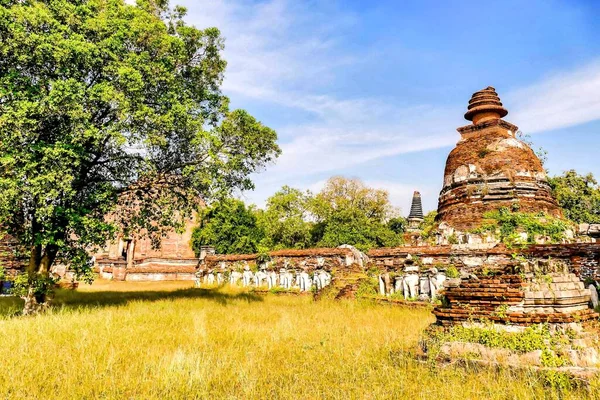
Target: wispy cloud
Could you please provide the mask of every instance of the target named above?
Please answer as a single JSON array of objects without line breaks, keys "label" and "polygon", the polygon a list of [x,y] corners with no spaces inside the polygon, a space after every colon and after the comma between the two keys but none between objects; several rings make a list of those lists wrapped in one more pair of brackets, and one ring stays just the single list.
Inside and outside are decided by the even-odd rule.
[{"label": "wispy cloud", "polygon": [[511,108],[515,111],[510,117],[521,125],[521,129],[528,133],[534,133],[572,126],[600,119],[600,60],[574,70],[557,72],[530,86],[511,92],[507,98]]},{"label": "wispy cloud", "polygon": [[[288,184],[306,188],[319,182],[324,174],[342,174],[349,168],[377,159],[454,145],[459,137],[454,129],[465,122],[462,117],[468,98],[456,105],[424,104],[409,104],[390,98],[367,96],[344,96],[328,89],[341,68],[352,68],[369,59],[370,55],[347,50],[345,35],[357,26],[358,17],[331,4],[326,6],[288,0],[269,0],[257,3],[245,0],[216,0],[188,1],[189,21],[199,27],[218,26],[226,39],[225,57],[229,63],[223,90],[249,106],[255,102],[295,110],[310,117],[275,126],[281,139],[282,155],[277,163],[256,179],[258,190],[248,197],[260,204],[281,185]],[[600,61],[574,70],[558,72],[528,86],[500,94],[511,113],[509,118],[529,134],[576,125],[600,118]],[[412,194],[412,190],[401,183],[379,182],[404,203]]]}]

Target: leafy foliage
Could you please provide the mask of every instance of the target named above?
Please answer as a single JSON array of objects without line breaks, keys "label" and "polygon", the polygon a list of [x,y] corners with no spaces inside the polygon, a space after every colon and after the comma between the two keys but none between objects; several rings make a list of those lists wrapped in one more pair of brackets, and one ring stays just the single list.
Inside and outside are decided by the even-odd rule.
[{"label": "leafy foliage", "polygon": [[[498,236],[502,242],[510,246],[515,245],[535,242],[537,236],[544,236],[549,238],[553,243],[557,243],[561,241],[565,238],[565,233],[570,227],[566,221],[541,213],[536,214],[513,211],[505,207],[487,213],[483,215],[488,221],[475,231],[479,233],[489,232]],[[526,239],[521,239],[520,233],[526,233]]]},{"label": "leafy foliage", "polygon": [[249,174],[262,168],[279,154],[275,133],[242,110],[230,111],[220,88],[226,63],[221,57],[223,41],[217,28],[197,29],[184,23],[185,8],[169,9],[168,2],[138,1],[134,7],[121,0],[52,1],[48,2],[7,0],[0,3],[0,218],[0,225],[30,253],[29,282],[37,282],[36,273],[46,277],[54,261],[67,262],[79,272],[85,273],[90,249],[102,245],[120,229],[124,234],[159,238],[166,230],[181,226],[196,208],[200,199],[208,200],[223,196],[235,188],[248,189],[253,187]]},{"label": "leafy foliage", "polygon": [[437,211],[433,210],[425,215],[423,221],[420,226],[421,236],[424,240],[433,239],[435,233],[437,228],[436,218],[437,216]]},{"label": "leafy foliage", "polygon": [[388,192],[368,187],[358,179],[349,179],[341,177],[334,177],[329,179],[322,191],[315,196],[312,202],[312,211],[317,223],[313,231],[313,239],[319,246],[334,247],[344,244],[351,244],[362,250],[377,247],[398,246],[402,241],[402,236],[390,228],[386,223],[392,218],[397,216],[397,211],[390,205]]},{"label": "leafy foliage", "polygon": [[312,245],[311,231],[312,225],[309,221],[311,193],[298,190],[284,185],[282,188],[267,200],[266,208],[264,212],[258,212],[258,222],[265,234],[262,245],[266,248],[272,249],[293,248],[306,248]]},{"label": "leafy foliage", "polygon": [[407,226],[407,222],[406,218],[400,216],[396,216],[389,219],[386,225],[389,229],[395,233],[400,234],[404,233],[406,230]]},{"label": "leafy foliage", "polygon": [[[445,332],[440,333],[442,342],[459,342],[476,343],[484,345],[491,348],[502,348],[511,350],[520,353],[525,353],[537,350],[554,352],[558,352],[560,346],[568,343],[568,338],[564,338],[557,334],[553,334],[546,324],[535,324],[525,328],[522,332],[508,332],[500,329],[496,329],[492,326],[472,327],[455,326]],[[562,360],[563,366],[566,360]],[[545,365],[548,366],[558,366],[556,365]]]},{"label": "leafy foliage", "polygon": [[51,293],[57,281],[53,277],[37,276],[32,279],[26,274],[20,274],[15,277],[11,291],[12,295],[24,298],[28,295],[30,287],[31,288],[35,296],[43,296],[49,293]]},{"label": "leafy foliage", "polygon": [[192,246],[197,254],[200,252],[200,246],[207,245],[214,246],[217,254],[247,254],[259,251],[259,244],[264,236],[264,232],[257,226],[257,218],[255,212],[252,208],[246,206],[241,200],[233,199],[227,199],[215,203],[213,206],[203,211],[200,217],[200,222],[199,226],[195,228],[192,237]]},{"label": "leafy foliage", "polygon": [[580,175],[574,170],[568,170],[563,175],[550,178],[549,182],[553,190],[553,194],[564,211],[565,216],[576,223],[600,223],[600,187],[592,174],[585,175]]},{"label": "leafy foliage", "polygon": [[[335,247],[344,244],[353,245],[362,250],[385,246],[395,246],[401,243],[406,222],[390,204],[387,191],[368,188],[360,180],[335,177],[330,179],[322,191],[315,195],[285,186],[268,199],[265,210],[250,208],[246,209],[240,201],[236,200],[214,205],[204,216],[204,220],[194,233],[194,245],[197,252],[203,244],[215,245],[218,253],[239,253],[241,248],[246,252],[262,252],[284,248]],[[254,213],[254,218],[250,217],[249,212]]]},{"label": "leafy foliage", "polygon": [[460,273],[457,268],[453,265],[451,265],[446,269],[446,273],[445,271],[447,277],[452,279],[453,278],[458,278],[460,277]]}]

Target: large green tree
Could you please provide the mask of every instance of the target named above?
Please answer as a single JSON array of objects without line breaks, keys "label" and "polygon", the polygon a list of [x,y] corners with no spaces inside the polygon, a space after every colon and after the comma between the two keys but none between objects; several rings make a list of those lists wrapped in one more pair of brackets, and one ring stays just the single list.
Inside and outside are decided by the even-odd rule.
[{"label": "large green tree", "polygon": [[46,277],[52,264],[58,261],[65,262],[80,272],[85,271],[90,248],[101,245],[120,228],[127,235],[149,235],[157,239],[167,229],[180,226],[197,205],[198,197],[208,200],[227,194],[234,188],[247,189],[253,186],[248,176],[279,155],[275,131],[264,126],[243,110],[228,110],[228,100],[220,90],[226,63],[221,57],[224,42],[216,28],[198,29],[183,22],[185,8],[170,9],[165,1],[138,0],[137,5],[128,5],[122,0],[56,0],[50,1],[0,0],[0,226],[23,245],[28,255],[29,299],[33,298],[35,282]]},{"label": "large green tree", "polygon": [[295,248],[306,248],[312,245],[311,233],[312,225],[310,221],[310,202],[313,195],[309,192],[304,192],[284,185],[282,188],[267,200],[266,206],[264,211],[258,213],[259,223],[265,233],[265,237],[262,244],[266,248],[272,249]]},{"label": "large green tree", "polygon": [[389,195],[387,191],[367,187],[363,182],[357,179],[349,179],[342,177],[334,177],[329,179],[325,186],[314,198],[312,202],[312,211],[317,222],[313,230],[313,239],[319,246],[334,247],[344,244],[351,244],[362,250],[385,246],[398,246],[402,241],[401,229],[394,222],[395,232],[388,223],[393,218],[398,217],[398,211],[392,207],[389,201]]},{"label": "large green tree", "polygon": [[576,223],[600,223],[600,187],[592,174],[580,175],[574,170],[568,170],[562,175],[550,178],[549,182],[553,190],[553,194],[564,211],[565,216]]},{"label": "large green tree", "polygon": [[243,201],[235,199],[227,199],[217,202],[210,207],[202,211],[200,215],[200,223],[194,230],[192,238],[192,245],[196,253],[200,254],[200,247],[206,245],[214,246],[217,254],[249,254],[256,253],[259,249],[259,243],[264,239],[264,233],[257,223],[256,210],[252,207],[246,207]]}]

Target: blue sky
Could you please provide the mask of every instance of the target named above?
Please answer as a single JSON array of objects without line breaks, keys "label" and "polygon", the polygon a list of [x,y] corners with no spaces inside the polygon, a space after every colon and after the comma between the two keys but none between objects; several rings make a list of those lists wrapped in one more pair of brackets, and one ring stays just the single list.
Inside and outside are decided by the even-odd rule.
[{"label": "blue sky", "polygon": [[278,162],[254,177],[257,190],[241,194],[244,200],[263,206],[265,199],[284,185],[317,191],[331,175],[358,177],[371,186],[388,190],[393,204],[407,214],[413,190],[421,190],[426,210],[436,209],[446,156],[460,137],[455,128],[469,123],[462,118],[472,92],[494,85],[510,115],[504,118],[518,126],[549,153],[548,167],[552,175],[573,168],[582,173],[592,172],[600,179],[600,164],[597,160],[600,147],[600,0],[469,1],[465,0],[409,1],[179,0],[188,10],[187,21],[200,28],[218,26],[226,40],[225,59],[229,62],[223,87],[234,108],[244,108],[278,132],[283,153]]}]

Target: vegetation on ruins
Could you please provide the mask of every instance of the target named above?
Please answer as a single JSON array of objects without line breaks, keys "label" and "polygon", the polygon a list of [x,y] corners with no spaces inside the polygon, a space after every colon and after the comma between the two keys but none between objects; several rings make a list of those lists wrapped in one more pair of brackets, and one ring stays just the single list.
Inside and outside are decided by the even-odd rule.
[{"label": "vegetation on ruins", "polygon": [[[359,180],[340,177],[332,177],[321,191],[315,195],[285,186],[268,199],[264,210],[244,206],[240,200],[225,200],[224,204],[216,203],[200,216],[203,220],[194,231],[193,246],[198,254],[201,245],[214,245],[217,252],[224,254],[246,252],[257,252],[287,248],[334,247],[344,244],[350,244],[362,250],[379,247],[393,247],[403,242],[402,234],[406,226],[406,221],[390,203],[388,193],[383,190],[369,188]],[[236,223],[243,225],[236,227]]]},{"label": "vegetation on ruins", "polygon": [[435,241],[435,234],[437,231],[438,224],[436,223],[437,211],[433,210],[426,214],[423,221],[419,227],[421,237],[425,240],[431,241]]},{"label": "vegetation on ruins", "polygon": [[460,277],[460,273],[458,269],[453,265],[448,266],[445,271],[447,278],[454,279],[454,278],[458,278]]},{"label": "vegetation on ruins", "polygon": [[516,134],[516,138],[523,142],[532,149],[537,157],[540,161],[542,165],[546,164],[548,160],[548,152],[541,146],[536,148],[535,144],[532,140],[531,135],[525,133],[519,130]]},{"label": "vegetation on ruins", "polygon": [[0,226],[19,241],[27,255],[28,298],[32,301],[38,280],[46,281],[53,262],[65,262],[79,274],[89,269],[89,249],[104,244],[120,228],[125,236],[143,234],[158,240],[165,229],[178,228],[197,206],[199,199],[209,200],[229,193],[233,188],[248,189],[253,187],[249,175],[277,157],[276,133],[242,110],[229,111],[227,98],[219,91],[226,63],[221,57],[224,41],[215,27],[202,30],[184,24],[185,8],[170,9],[168,3],[139,0],[135,6],[120,0],[58,1],[48,2],[7,0],[0,3],[0,201]]},{"label": "vegetation on ruins", "polygon": [[[552,194],[562,209],[566,218],[578,224],[585,223],[593,224],[600,223],[600,186],[592,174],[581,175],[574,169],[563,172],[563,174],[552,177],[548,176],[548,182],[552,189]],[[547,162],[548,154],[546,150],[540,147],[535,152],[537,156],[544,165]],[[519,131],[517,135],[519,139],[528,145],[533,148],[534,146],[530,136]]]},{"label": "vegetation on ruins", "polygon": [[[429,358],[439,357],[441,344],[454,342],[479,344],[492,349],[508,350],[520,354],[540,352],[539,359],[541,366],[551,368],[572,365],[567,353],[571,345],[572,339],[576,336],[575,332],[567,329],[565,332],[551,331],[547,324],[533,324],[520,331],[510,331],[495,327],[490,321],[481,321],[479,325],[467,326],[458,325],[446,329],[432,328],[428,329],[423,344],[427,346]],[[572,388],[572,383],[567,374],[556,370],[546,370],[541,375],[548,385],[556,390],[562,395]],[[470,358],[477,359],[479,354],[471,354]]]},{"label": "vegetation on ruins", "polygon": [[565,217],[576,223],[600,223],[600,187],[592,174],[582,175],[578,174],[575,170],[568,170],[561,175],[548,179],[554,195],[564,212]]},{"label": "vegetation on ruins", "polygon": [[567,221],[553,217],[544,213],[531,213],[519,212],[518,209],[512,210],[506,207],[501,207],[500,209],[484,214],[485,222],[477,229],[473,232],[481,234],[484,233],[491,233],[495,235],[504,243],[509,246],[535,243],[538,237],[545,237],[549,242],[558,243],[565,239],[567,230],[572,227]]}]

